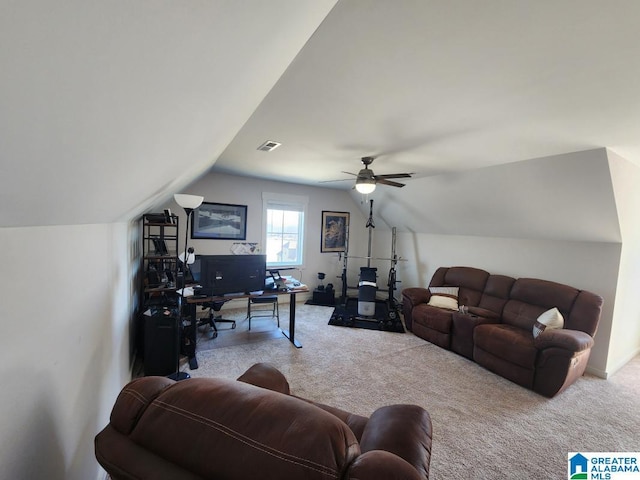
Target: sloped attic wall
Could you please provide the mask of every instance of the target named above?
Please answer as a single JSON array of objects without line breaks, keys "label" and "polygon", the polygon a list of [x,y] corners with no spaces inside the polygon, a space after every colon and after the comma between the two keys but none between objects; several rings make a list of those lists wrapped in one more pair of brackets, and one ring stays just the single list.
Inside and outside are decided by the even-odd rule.
[{"label": "sloped attic wall", "polygon": [[62,1],[34,0],[2,3],[0,21],[0,60],[0,128],[2,135],[0,148],[0,223],[2,227],[94,224],[129,221],[203,174],[217,159],[333,7],[337,0],[246,2],[220,1]]},{"label": "sloped attic wall", "polygon": [[[389,256],[391,235],[387,229],[395,225],[398,230],[396,252],[405,259],[398,267],[400,289],[412,286],[425,286],[439,266],[468,265],[515,277],[536,277],[564,283],[603,295],[605,302],[601,323],[589,364],[590,371],[601,376],[607,376],[610,339],[622,242],[606,149],[599,149],[531,160],[455,174],[413,179],[402,190],[380,187],[373,194],[376,222],[373,255],[382,258]],[[378,261],[380,278],[384,278],[390,262]]]},{"label": "sloped attic wall", "polygon": [[401,231],[438,234],[473,235],[497,237],[608,242],[622,242],[605,148],[518,162],[465,172],[409,180],[402,190],[386,187],[377,188],[373,196],[376,216],[388,226],[395,226]]},{"label": "sloped attic wall", "polygon": [[640,167],[620,157],[612,152],[608,151],[609,162],[623,241],[615,304],[608,362],[608,369],[613,372],[620,368],[629,360],[640,352],[640,312],[637,301],[640,290],[640,224],[637,219],[640,207]]}]

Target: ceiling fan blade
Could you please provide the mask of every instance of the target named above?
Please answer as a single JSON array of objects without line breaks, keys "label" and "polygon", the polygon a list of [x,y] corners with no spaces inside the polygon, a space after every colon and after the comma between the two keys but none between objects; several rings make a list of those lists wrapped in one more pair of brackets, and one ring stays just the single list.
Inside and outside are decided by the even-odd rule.
[{"label": "ceiling fan blade", "polygon": [[341,173],[347,174],[355,176],[359,175],[351,172],[342,171]]},{"label": "ceiling fan blade", "polygon": [[317,182],[319,183],[329,183],[334,182],[349,181],[353,181],[353,179],[351,178],[347,178],[345,179],[337,179],[321,181]]},{"label": "ceiling fan blade", "polygon": [[397,182],[396,182],[382,178],[376,177],[376,183],[392,186],[397,187],[403,187],[406,185],[405,184]]},{"label": "ceiling fan blade", "polygon": [[412,174],[408,173],[399,173],[397,174],[391,174],[375,175],[376,180],[377,179],[383,179],[402,178],[411,178]]}]

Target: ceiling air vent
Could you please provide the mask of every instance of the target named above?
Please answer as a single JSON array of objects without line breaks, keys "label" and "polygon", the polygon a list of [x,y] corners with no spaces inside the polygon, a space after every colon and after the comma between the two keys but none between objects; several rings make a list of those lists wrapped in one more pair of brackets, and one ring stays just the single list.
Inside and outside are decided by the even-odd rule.
[{"label": "ceiling air vent", "polygon": [[274,141],[265,141],[257,150],[269,152],[273,151],[275,149],[281,145],[282,144]]}]

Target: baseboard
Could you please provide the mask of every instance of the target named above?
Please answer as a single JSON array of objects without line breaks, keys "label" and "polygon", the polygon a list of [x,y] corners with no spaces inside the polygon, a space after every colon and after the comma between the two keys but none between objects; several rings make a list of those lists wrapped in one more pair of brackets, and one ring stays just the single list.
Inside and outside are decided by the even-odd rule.
[{"label": "baseboard", "polygon": [[605,371],[588,366],[587,366],[584,372],[598,377],[603,379],[607,379],[609,374]]},{"label": "baseboard", "polygon": [[635,349],[621,360],[614,366],[606,371],[604,371],[588,366],[585,371],[590,374],[606,379],[613,375],[622,368],[630,361],[638,355],[640,355],[640,348]]},{"label": "baseboard", "polygon": [[636,348],[636,349],[632,351],[629,355],[626,356],[609,370],[609,376],[610,376],[614,375],[617,371],[624,367],[627,363],[640,354],[640,348]]}]

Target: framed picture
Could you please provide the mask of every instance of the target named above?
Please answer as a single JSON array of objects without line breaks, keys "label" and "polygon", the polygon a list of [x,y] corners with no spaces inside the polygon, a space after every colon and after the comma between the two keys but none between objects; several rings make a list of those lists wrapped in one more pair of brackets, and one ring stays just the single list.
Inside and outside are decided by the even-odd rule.
[{"label": "framed picture", "polygon": [[242,240],[246,240],[247,214],[247,205],[238,205],[217,203],[203,202],[193,213],[193,217],[191,227],[191,239],[221,239]]},{"label": "framed picture", "polygon": [[321,246],[321,252],[344,252],[346,249],[347,238],[350,216],[350,212],[344,212],[322,211]]}]

